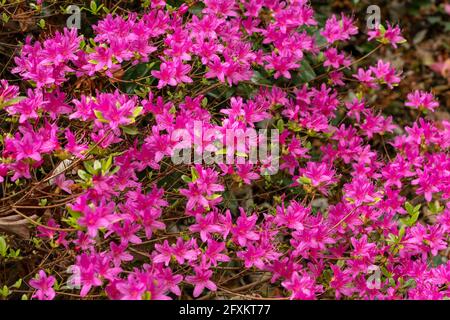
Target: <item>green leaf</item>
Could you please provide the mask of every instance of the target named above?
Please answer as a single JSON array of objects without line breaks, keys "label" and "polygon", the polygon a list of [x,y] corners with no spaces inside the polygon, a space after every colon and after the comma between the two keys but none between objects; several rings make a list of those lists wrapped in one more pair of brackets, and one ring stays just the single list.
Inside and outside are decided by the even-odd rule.
[{"label": "green leaf", "polygon": [[404,288],[415,287],[416,283],[414,279],[410,279],[408,280],[404,283],[402,287]]},{"label": "green leaf", "polygon": [[113,160],[113,157],[110,155],[106,161],[102,164],[102,172],[105,173],[111,168]]},{"label": "green leaf", "polygon": [[2,15],[2,20],[5,24],[9,22],[10,18],[4,11]]},{"label": "green leaf", "polygon": [[96,13],[97,11],[97,5],[95,1],[91,1],[90,4],[90,8],[93,13]]},{"label": "green leaf", "polygon": [[17,288],[15,289],[19,289],[21,287],[22,283],[22,279],[21,278],[15,282],[12,287]]},{"label": "green leaf", "polygon": [[408,226],[411,226],[415,224],[418,219],[420,212],[421,205],[419,204],[415,206],[413,206],[408,202],[405,203],[405,208],[409,215],[409,218],[404,218],[399,220],[404,224]]},{"label": "green leaf", "polygon": [[182,175],[181,178],[184,182],[188,183],[192,182],[191,178],[186,175]]},{"label": "green leaf", "polygon": [[102,168],[102,165],[100,161],[99,160],[95,160],[93,166],[93,167],[96,173],[97,172]]},{"label": "green leaf", "polygon": [[226,148],[223,148],[218,150],[214,153],[217,155],[222,155],[226,154]]},{"label": "green leaf", "polygon": [[143,109],[143,107],[142,106],[138,106],[140,107],[136,107],[133,111],[133,114],[132,115],[133,119],[140,115]]},{"label": "green leaf", "polygon": [[[143,88],[144,82],[139,81],[139,82],[133,80],[143,78],[149,75],[152,69],[155,64],[154,62],[151,63],[141,63],[131,67],[126,70],[123,76],[123,80],[129,81],[131,82],[125,82],[121,84],[121,86],[125,92],[129,94],[133,94],[137,88]],[[149,78],[145,80],[152,80],[155,78]]]},{"label": "green leaf", "polygon": [[279,131],[282,132],[284,129],[284,123],[283,119],[279,119],[277,122],[276,126]]},{"label": "green leaf", "polygon": [[251,80],[254,84],[264,84],[269,85],[272,83],[268,80],[269,76],[270,75],[266,74],[264,75],[260,73],[262,72],[256,71],[254,71]]},{"label": "green leaf", "polygon": [[145,292],[142,296],[142,300],[151,300],[151,298],[152,296],[150,291],[145,291]]},{"label": "green leaf", "polygon": [[38,24],[41,29],[44,29],[46,24],[44,19],[40,19]]},{"label": "green leaf", "polygon": [[236,156],[244,158],[246,158],[249,156],[244,152],[242,152],[236,151]]},{"label": "green leaf", "polygon": [[408,202],[405,203],[405,208],[407,212],[411,215],[413,214],[414,207]]},{"label": "green leaf", "polygon": [[0,291],[1,296],[5,297],[6,298],[10,293],[9,289],[5,284],[2,289]]},{"label": "green leaf", "polygon": [[213,194],[213,195],[206,198],[209,200],[214,200],[222,196],[219,194]]},{"label": "green leaf", "polygon": [[77,173],[80,178],[85,181],[88,181],[90,177],[90,175],[86,173],[86,171],[79,169]]},{"label": "green leaf", "polygon": [[402,239],[405,233],[405,227],[404,225],[402,226],[401,227],[399,231],[399,235],[398,237],[399,241]]},{"label": "green leaf", "polygon": [[122,129],[122,130],[125,134],[130,135],[132,136],[140,134],[139,133],[139,132],[137,128],[133,126],[125,126],[120,128]]},{"label": "green leaf", "polygon": [[100,122],[106,123],[108,122],[103,116],[101,112],[102,111],[94,110],[94,113],[97,118]]},{"label": "green leaf", "polygon": [[201,106],[204,108],[206,108],[208,103],[208,101],[207,97],[204,97],[201,102]]},{"label": "green leaf", "polygon": [[83,164],[88,173],[91,173],[89,174],[94,175],[96,173],[91,161],[86,161],[88,162],[84,162]]},{"label": "green leaf", "polygon": [[429,205],[429,209],[433,214],[437,214],[441,213],[444,209],[444,207],[440,205],[441,204],[437,201],[433,202],[432,201]]},{"label": "green leaf", "polygon": [[14,98],[4,102],[1,104],[0,105],[0,109],[2,109],[2,108],[14,105],[27,98],[23,96],[19,96],[19,97]]},{"label": "green leaf", "polygon": [[298,178],[298,182],[302,184],[311,184],[312,180],[309,178],[303,176]]},{"label": "green leaf", "polygon": [[119,168],[121,167],[117,166],[113,168],[110,172],[111,176],[112,175],[116,173],[121,169]]},{"label": "green leaf", "polygon": [[199,175],[197,171],[194,167],[191,167],[191,170],[192,182],[194,182],[198,179]]},{"label": "green leaf", "polygon": [[316,77],[316,73],[315,72],[309,63],[306,59],[303,59],[300,64],[300,68],[298,74],[298,79],[303,83],[307,83],[312,80]]},{"label": "green leaf", "polygon": [[2,257],[6,257],[8,246],[4,238],[5,237],[0,237],[0,254]]}]

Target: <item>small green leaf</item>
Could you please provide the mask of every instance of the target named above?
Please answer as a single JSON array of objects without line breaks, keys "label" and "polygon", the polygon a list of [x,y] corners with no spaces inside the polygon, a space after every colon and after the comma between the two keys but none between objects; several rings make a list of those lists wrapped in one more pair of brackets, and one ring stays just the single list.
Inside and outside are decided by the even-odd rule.
[{"label": "small green leaf", "polygon": [[4,238],[5,237],[0,237],[0,254],[2,257],[6,257],[8,246]]},{"label": "small green leaf", "polygon": [[110,155],[106,161],[102,164],[102,172],[105,173],[111,168],[113,160],[113,157]]},{"label": "small green leaf", "polygon": [[100,122],[106,123],[108,122],[103,116],[101,112],[102,111],[94,110],[94,113],[97,118]]},{"label": "small green leaf", "polygon": [[213,195],[206,198],[209,200],[214,200],[222,196],[219,194],[213,194]]},{"label": "small green leaf", "polygon": [[186,175],[182,175],[181,178],[184,182],[188,183],[192,182],[191,178]]},{"label": "small green leaf", "polygon": [[78,173],[78,175],[82,180],[87,181],[88,181],[90,177],[89,174],[86,173],[86,171],[79,169],[77,173]]},{"label": "small green leaf", "polygon": [[399,235],[398,238],[400,241],[403,237],[405,233],[405,227],[404,225],[402,226],[401,227],[399,231]]},{"label": "small green leaf", "polygon": [[133,111],[132,118],[134,119],[141,114],[141,113],[143,109],[143,108],[141,105],[140,107],[136,107]]},{"label": "small green leaf", "polygon": [[223,148],[218,150],[214,153],[217,155],[222,155],[226,154],[226,148]]},{"label": "small green leaf", "polygon": [[5,24],[9,22],[10,18],[5,12],[2,14],[2,20]]},{"label": "small green leaf", "polygon": [[26,97],[20,96],[21,97],[17,97],[4,102],[1,104],[0,105],[0,109],[2,109],[2,108],[14,105],[25,99],[26,99]]},{"label": "small green leaf", "polygon": [[93,166],[93,167],[96,173],[97,172],[102,168],[102,165],[100,161],[99,160],[95,160]]},{"label": "small green leaf", "polygon": [[38,24],[41,29],[44,29],[46,25],[45,21],[44,19],[40,19]]},{"label": "small green leaf", "polygon": [[96,13],[97,11],[97,5],[95,1],[91,1],[90,4],[90,8],[93,13]]},{"label": "small green leaf", "polygon": [[306,59],[303,59],[300,64],[299,74],[298,76],[299,80],[303,83],[307,83],[312,80],[316,77],[316,72],[315,74],[314,70]]},{"label": "small green leaf", "polygon": [[88,162],[84,162],[83,164],[88,173],[91,173],[89,174],[94,175],[96,173],[91,161],[86,161]]},{"label": "small green leaf", "polygon": [[246,158],[249,156],[244,152],[238,152],[237,150],[236,155],[236,156]]},{"label": "small green leaf", "polygon": [[9,297],[8,296],[10,293],[9,289],[5,284],[2,289],[0,291],[1,296],[5,297]]},{"label": "small green leaf", "polygon": [[298,182],[302,184],[311,184],[312,180],[309,178],[303,176],[298,178]]},{"label": "small green leaf", "polygon": [[17,288],[15,289],[19,289],[21,287],[22,283],[22,279],[21,278],[15,282],[12,287]]},{"label": "small green leaf", "polygon": [[191,170],[192,182],[194,182],[198,179],[199,175],[197,171],[194,167],[191,167]]},{"label": "small green leaf", "polygon": [[133,126],[125,126],[120,128],[122,129],[122,130],[125,134],[130,135],[132,136],[140,134],[139,133],[139,132],[137,128]]},{"label": "small green leaf", "polygon": [[277,129],[281,132],[284,130],[284,123],[283,119],[279,119],[276,124]]}]

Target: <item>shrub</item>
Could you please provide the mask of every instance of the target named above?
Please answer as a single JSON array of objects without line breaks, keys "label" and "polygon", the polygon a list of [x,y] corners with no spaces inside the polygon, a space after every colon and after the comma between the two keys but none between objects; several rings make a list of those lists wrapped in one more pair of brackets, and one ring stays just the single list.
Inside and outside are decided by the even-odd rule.
[{"label": "shrub", "polygon": [[[425,119],[440,106],[432,93],[414,90],[405,99],[404,108],[412,108],[418,119],[409,124],[372,105],[371,98],[377,91],[394,90],[403,75],[388,61],[379,60],[372,66],[365,61],[383,46],[395,48],[405,41],[398,26],[379,25],[367,35],[373,50],[363,57],[353,57],[343,49],[359,31],[352,16],[331,15],[321,27],[307,1],[235,0],[206,0],[172,7],[155,0],[144,14],[109,15],[95,25],[92,39],[78,34],[75,29],[60,31],[40,42],[28,37],[15,61],[14,72],[30,85],[26,93],[4,79],[0,86],[0,107],[9,127],[3,132],[0,180],[10,201],[2,211],[25,216],[36,226],[38,239],[58,252],[69,252],[58,271],[70,265],[73,274],[43,269],[28,284],[35,289],[34,298],[48,299],[69,293],[85,297],[101,295],[113,299],[158,299],[231,293],[248,299],[261,296],[227,288],[223,285],[245,273],[259,274],[271,284],[267,297],[293,299],[440,299],[449,297],[450,267],[442,253],[447,250],[450,225],[450,156],[450,122]],[[251,149],[268,141],[272,152],[279,142],[280,152],[255,162],[249,161]],[[237,151],[226,136],[229,131],[250,136]],[[174,164],[173,160],[182,148],[188,158],[209,152],[212,157]],[[280,138],[264,137],[254,129],[277,129]],[[223,155],[237,160],[233,163],[206,160]],[[28,218],[26,209],[40,213],[40,220]],[[255,195],[240,199],[249,190]]]}]

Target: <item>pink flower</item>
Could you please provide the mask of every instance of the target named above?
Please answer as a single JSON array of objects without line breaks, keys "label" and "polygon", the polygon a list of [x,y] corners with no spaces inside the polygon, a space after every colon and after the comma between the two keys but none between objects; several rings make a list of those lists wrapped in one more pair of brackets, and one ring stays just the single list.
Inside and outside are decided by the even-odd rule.
[{"label": "pink flower", "polygon": [[155,248],[158,253],[153,258],[153,262],[158,263],[164,263],[166,267],[167,266],[168,266],[171,260],[172,256],[172,249],[167,240],[164,240],[163,244],[155,244]]},{"label": "pink flower", "polygon": [[0,105],[1,105],[7,102],[12,99],[16,98],[18,96],[19,92],[19,87],[14,85],[9,85],[9,84],[7,80],[0,80]]},{"label": "pink flower", "polygon": [[367,178],[363,177],[355,177],[352,181],[344,186],[344,198],[348,201],[358,206],[365,203],[370,203],[381,199],[380,193],[376,192],[374,186]]},{"label": "pink flower", "polygon": [[371,88],[372,88],[376,87],[376,84],[374,82],[375,79],[372,76],[372,70],[370,69],[366,71],[362,68],[358,68],[357,74],[354,74],[353,77],[360,81],[362,83]]},{"label": "pink flower", "polygon": [[238,164],[236,165],[237,169],[237,173],[238,175],[244,182],[245,183],[250,185],[251,184],[251,180],[255,180],[261,177],[260,176],[260,175],[252,171],[253,167],[254,166],[248,163],[246,164]]},{"label": "pink flower", "polygon": [[320,293],[324,290],[321,285],[315,285],[315,279],[309,275],[305,274],[300,274],[296,271],[292,274],[291,278],[286,280],[282,282],[282,286],[291,292],[290,300],[296,299],[303,300],[316,300],[316,294]]},{"label": "pink flower", "polygon": [[206,249],[204,254],[208,261],[210,263],[213,265],[217,265],[218,262],[227,262],[231,260],[231,259],[227,254],[221,253],[221,252],[225,250],[226,246],[224,242],[220,242],[210,239],[207,242],[207,249]]},{"label": "pink flower", "polygon": [[259,235],[255,232],[251,230],[254,229],[256,223],[257,217],[256,215],[247,216],[243,208],[239,208],[241,215],[237,218],[236,226],[232,227],[231,232],[233,236],[233,240],[241,246],[245,246],[248,240],[253,240],[251,241],[259,240]]},{"label": "pink flower", "polygon": [[438,106],[439,108],[439,103],[435,100],[433,94],[428,92],[417,90],[413,91],[415,92],[409,93],[407,96],[408,101],[404,105],[418,109],[424,109],[429,110],[433,113]]},{"label": "pink flower", "polygon": [[342,14],[341,16],[341,20],[336,19],[338,18],[334,15],[330,18],[327,19],[324,29],[321,33],[322,36],[324,36],[329,44],[333,44],[335,41],[342,40],[340,41],[349,39],[353,35],[358,34],[358,28],[354,25],[352,17],[351,19]]},{"label": "pink flower", "polygon": [[388,85],[388,87],[392,89],[394,85],[397,85],[400,81],[401,80],[399,76],[396,72],[395,68],[391,67],[391,65],[389,62],[385,62],[381,60],[378,60],[376,67],[370,67],[370,69],[378,80],[381,82],[379,83],[384,83]]},{"label": "pink flower", "polygon": [[34,288],[38,290],[33,294],[32,298],[36,298],[39,300],[53,300],[56,294],[54,288],[53,290],[54,283],[55,285],[56,279],[52,276],[47,276],[44,270],[40,270],[38,274],[35,279],[29,280],[29,284]]},{"label": "pink flower", "polygon": [[330,282],[330,287],[334,289],[335,291],[335,295],[336,299],[340,299],[342,295],[347,296],[351,296],[355,290],[355,289],[350,287],[349,284],[350,286],[352,280],[351,276],[347,270],[342,271],[337,265],[330,265],[331,269],[333,272],[333,276]]},{"label": "pink flower", "polygon": [[204,242],[211,238],[210,232],[211,233],[219,233],[222,231],[222,227],[216,224],[215,223],[215,218],[213,213],[209,213],[204,218],[201,214],[196,216],[196,221],[197,223],[190,226],[189,230],[193,232],[199,232],[201,240]]},{"label": "pink flower", "polygon": [[354,237],[351,238],[351,242],[353,246],[354,250],[352,251],[352,255],[357,257],[371,260],[374,256],[376,245],[375,243],[369,243],[367,239],[367,235],[363,235],[359,240]]},{"label": "pink flower", "polygon": [[84,159],[84,154],[83,154],[88,148],[88,146],[84,144],[77,144],[75,136],[68,127],[65,131],[65,136],[67,140],[67,145],[66,143],[65,149],[79,158]]},{"label": "pink flower", "polygon": [[195,239],[191,239],[190,241],[184,242],[182,238],[178,238],[176,244],[172,246],[172,254],[180,265],[184,264],[185,260],[188,261],[195,261],[197,258],[199,254],[199,249],[198,251],[197,243]]},{"label": "pink flower", "polygon": [[281,76],[291,80],[291,75],[289,71],[290,70],[296,69],[300,67],[300,65],[296,63],[298,58],[292,55],[278,55],[273,52],[272,51],[272,55],[266,57],[266,61],[269,63],[264,67],[268,70],[275,70],[274,78],[277,79]]},{"label": "pink flower", "polygon": [[55,179],[55,184],[62,190],[70,194],[72,194],[71,186],[74,184],[74,181],[69,179],[70,180],[66,180],[64,174],[59,174]]},{"label": "pink flower", "polygon": [[152,74],[155,78],[159,79],[158,85],[158,89],[160,89],[167,85],[175,86],[179,83],[191,83],[192,79],[187,76],[192,66],[185,64],[183,64],[181,60],[176,60],[174,61],[168,61],[161,63],[160,71],[153,70]]},{"label": "pink flower", "polygon": [[265,254],[265,250],[264,250],[259,246],[255,246],[249,243],[248,243],[245,251],[241,251],[237,252],[237,256],[243,260],[245,265],[245,268],[250,268],[253,266],[257,267],[259,269],[263,269],[265,265],[264,261],[261,259],[263,258]]},{"label": "pink flower", "polygon": [[183,276],[182,275],[174,274],[170,268],[160,268],[158,274],[157,273],[158,282],[161,282],[161,285],[169,290],[169,291],[178,296],[181,296],[181,290],[178,284],[183,280]]},{"label": "pink flower", "polygon": [[337,70],[340,66],[348,67],[350,64],[350,60],[346,59],[344,54],[343,53],[339,54],[336,48],[328,48],[324,53],[325,58],[324,67],[330,66]]},{"label": "pink flower", "polygon": [[388,21],[387,23],[387,29],[385,29],[382,25],[378,25],[374,27],[376,28],[368,32],[369,38],[369,40],[376,39],[380,42],[386,44],[390,43],[394,48],[397,48],[397,44],[401,44],[407,41],[401,36],[401,31],[399,27],[400,26],[397,26],[393,27]]},{"label": "pink flower", "polygon": [[194,285],[194,289],[193,294],[194,298],[198,297],[203,291],[206,288],[212,291],[216,291],[217,287],[215,283],[210,280],[211,277],[213,273],[211,270],[203,269],[202,267],[198,266],[194,268],[195,275],[191,276],[186,276],[186,281],[191,284]]},{"label": "pink flower", "polygon": [[304,207],[296,201],[294,199],[290,204],[286,210],[283,205],[283,207],[277,207],[277,214],[274,221],[277,225],[284,225],[289,228],[301,231],[305,228],[304,224],[306,219],[310,214],[310,210]]},{"label": "pink flower", "polygon": [[117,290],[122,294],[121,299],[122,300],[141,300],[146,288],[144,283],[138,280],[140,280],[134,274],[130,274],[127,279],[127,280],[121,282],[116,285]]},{"label": "pink flower", "polygon": [[300,169],[303,176],[312,186],[317,188],[321,192],[326,195],[328,194],[327,187],[332,184],[338,180],[334,177],[335,173],[336,172],[325,163],[312,162],[310,161],[305,169]]}]

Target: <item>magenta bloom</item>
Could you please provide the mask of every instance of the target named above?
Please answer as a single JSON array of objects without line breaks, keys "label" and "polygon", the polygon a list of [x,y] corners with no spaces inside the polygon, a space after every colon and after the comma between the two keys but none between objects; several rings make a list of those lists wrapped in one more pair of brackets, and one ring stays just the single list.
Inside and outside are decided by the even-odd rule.
[{"label": "magenta bloom", "polygon": [[237,218],[236,226],[231,229],[231,233],[233,234],[233,240],[237,242],[241,246],[245,246],[248,240],[259,240],[259,235],[253,230],[256,224],[257,216],[255,215],[247,216],[244,209],[240,208],[241,215]]},{"label": "magenta bloom", "polygon": [[54,283],[55,285],[56,279],[52,276],[47,276],[44,270],[40,270],[36,278],[29,281],[30,285],[37,290],[33,295],[32,297],[37,299],[40,300],[53,300],[55,296],[55,290],[53,289]]},{"label": "magenta bloom", "polygon": [[402,37],[400,27],[398,26],[393,27],[388,21],[387,23],[387,29],[380,25],[376,25],[374,29],[369,31],[368,33],[369,37],[369,40],[376,39],[380,42],[382,43],[389,44],[389,43],[395,48],[397,48],[397,44],[403,43],[407,41]]},{"label": "magenta bloom", "polygon": [[425,109],[434,112],[437,107],[439,107],[439,104],[435,99],[432,93],[427,92],[419,90],[415,90],[414,92],[408,94],[407,97],[407,101],[404,105],[418,109]]},{"label": "magenta bloom", "polygon": [[315,279],[309,275],[305,274],[299,274],[298,272],[294,272],[291,277],[291,278],[286,280],[282,282],[283,287],[290,291],[291,291],[291,295],[290,299],[292,300],[296,299],[297,300],[316,300],[316,294],[321,293],[323,290],[322,286],[315,284]]},{"label": "magenta bloom", "polygon": [[186,281],[191,284],[194,285],[194,290],[193,295],[195,298],[199,296],[203,291],[206,288],[212,291],[216,291],[217,290],[217,286],[214,282],[210,280],[211,277],[213,272],[210,270],[204,269],[200,267],[194,267],[195,275],[186,277]]}]

